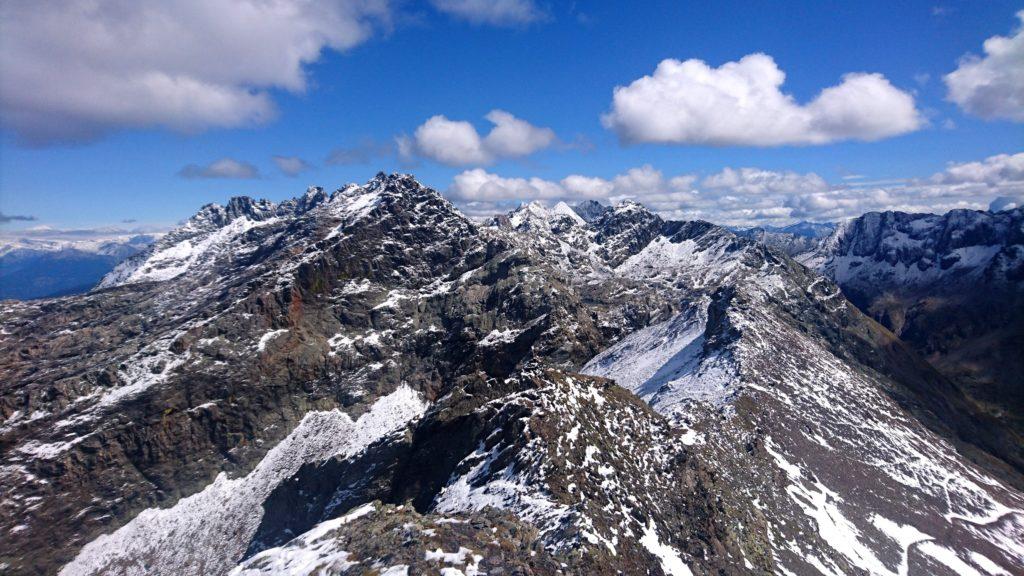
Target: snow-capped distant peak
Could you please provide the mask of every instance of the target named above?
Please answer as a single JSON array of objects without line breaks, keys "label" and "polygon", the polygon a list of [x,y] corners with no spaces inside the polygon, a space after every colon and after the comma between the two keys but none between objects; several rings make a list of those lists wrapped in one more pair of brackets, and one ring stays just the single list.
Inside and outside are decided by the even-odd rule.
[{"label": "snow-capped distant peak", "polygon": [[648,210],[643,204],[631,199],[625,199],[613,206],[613,210],[617,212],[646,211]]},{"label": "snow-capped distant peak", "polygon": [[537,200],[522,204],[507,215],[512,228],[537,227],[545,228],[558,221],[568,219],[575,224],[583,225],[587,222],[582,218],[569,206],[564,202],[560,202],[550,209]]},{"label": "snow-capped distant peak", "polygon": [[992,282],[1006,282],[1024,267],[1021,256],[1021,228],[1024,222],[1024,210],[1016,209],[997,213],[967,210],[954,210],[943,215],[894,212],[872,212],[838,224],[832,234],[824,239],[816,249],[796,258],[804,264],[817,269],[847,288],[877,289],[882,286],[919,289],[930,286],[956,290],[955,286],[972,278],[986,277]]},{"label": "snow-capped distant peak", "polygon": [[551,209],[551,213],[555,215],[564,216],[568,217],[577,223],[582,225],[587,222],[567,204],[562,200]]}]

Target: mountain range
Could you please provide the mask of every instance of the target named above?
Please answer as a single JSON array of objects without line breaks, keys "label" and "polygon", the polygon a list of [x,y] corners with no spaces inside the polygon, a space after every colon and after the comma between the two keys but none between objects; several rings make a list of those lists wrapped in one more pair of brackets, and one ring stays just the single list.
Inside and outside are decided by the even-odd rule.
[{"label": "mountain range", "polygon": [[943,214],[869,213],[839,225],[835,232],[813,249],[797,254],[796,258],[837,283],[848,299],[915,349],[924,358],[962,388],[973,404],[1016,432],[1015,444],[1008,445],[1001,455],[1020,468],[1024,460],[1024,357],[1024,244],[1024,208],[999,211],[956,210]]},{"label": "mountain range", "polygon": [[53,297],[88,292],[115,266],[126,258],[139,252],[157,239],[159,234],[108,234],[99,238],[81,239],[59,239],[18,236],[0,238],[0,299],[29,299]]},{"label": "mountain range", "polygon": [[[1024,473],[1018,412],[1009,394],[1021,390],[1013,348],[1020,324],[1021,214],[868,215],[839,227],[803,250],[787,250],[704,221],[666,221],[636,202],[547,207],[534,203],[479,224],[409,175],[381,175],[330,193],[318,187],[282,204],[242,198],[204,207],[183,225],[119,264],[89,294],[0,304],[0,566],[11,574],[666,574],[1024,574]],[[955,327],[947,327],[935,299],[958,310]],[[972,291],[1002,301],[984,304],[965,302]]]}]

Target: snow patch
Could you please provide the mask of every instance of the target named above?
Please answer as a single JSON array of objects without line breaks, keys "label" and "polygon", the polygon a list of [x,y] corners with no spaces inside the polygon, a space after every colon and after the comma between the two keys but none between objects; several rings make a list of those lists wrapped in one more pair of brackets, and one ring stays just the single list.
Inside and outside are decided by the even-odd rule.
[{"label": "snow patch", "polygon": [[640,541],[641,545],[660,560],[662,571],[668,576],[692,576],[692,573],[688,566],[684,563],[676,549],[668,545],[661,542],[658,536],[654,520],[649,518],[642,537]]},{"label": "snow patch", "polygon": [[257,344],[257,349],[259,352],[263,352],[270,341],[288,332],[288,329],[278,329],[276,330],[268,331],[261,336]]},{"label": "snow patch", "polygon": [[356,454],[378,439],[403,428],[424,413],[427,406],[415,391],[403,385],[391,394],[380,398],[355,422],[344,412],[337,410],[308,413],[289,435],[269,452],[250,474],[230,480],[223,472],[203,491],[181,500],[171,508],[145,510],[126,525],[109,535],[102,535],[85,546],[73,560],[61,570],[61,576],[71,576],[114,572],[124,575],[211,573],[226,572],[237,564],[262,519],[262,503],[278,485],[291,476],[305,463],[322,461],[328,458]]},{"label": "snow patch", "polygon": [[283,546],[264,550],[230,572],[230,576],[257,576],[261,574],[268,574],[284,576],[307,576],[315,570],[319,573],[332,573],[343,572],[354,566],[358,565],[358,561],[350,561],[350,552],[335,550],[335,539],[327,537],[330,533],[353,520],[374,512],[374,504],[364,504],[341,517],[323,522]]}]

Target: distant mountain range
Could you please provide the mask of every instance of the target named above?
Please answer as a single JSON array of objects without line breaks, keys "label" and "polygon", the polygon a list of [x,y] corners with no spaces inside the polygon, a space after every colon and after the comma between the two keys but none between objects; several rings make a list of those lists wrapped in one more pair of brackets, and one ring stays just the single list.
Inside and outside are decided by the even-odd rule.
[{"label": "distant mountain range", "polygon": [[[1021,389],[1008,368],[969,385],[960,371],[988,359],[974,353],[932,357],[926,340],[900,339],[908,327],[942,332],[939,321],[910,314],[934,294],[1020,295],[1020,214],[866,215],[821,237],[798,260],[762,241],[703,221],[667,221],[638,203],[524,206],[477,224],[410,175],[379,175],[365,184],[309,191],[281,204],[244,198],[204,207],[188,221],[116,267],[88,294],[0,306],[0,561],[10,574],[420,574],[818,574],[939,575],[1024,573],[1024,464],[1021,439],[1009,409],[981,391]],[[992,319],[989,344],[1006,358],[1013,330]],[[877,295],[900,287],[898,306]],[[944,351],[962,341],[943,335]]]},{"label": "distant mountain range", "polygon": [[[1011,427],[1024,439],[1024,247],[1024,207],[999,212],[955,210],[943,215],[892,212],[870,213],[843,223],[817,246],[797,255],[797,259],[836,282],[851,301],[911,345],[935,367],[961,385],[974,403]],[[1021,465],[1024,461],[1024,441],[1004,448],[1003,455]]]},{"label": "distant mountain range", "polygon": [[746,237],[780,250],[792,256],[804,253],[815,249],[822,239],[830,235],[837,228],[835,223],[827,223],[800,222],[781,227],[767,226],[739,229],[734,230],[738,235]]},{"label": "distant mountain range", "polygon": [[97,239],[60,240],[13,236],[0,238],[0,299],[29,299],[53,297],[88,292],[116,265],[128,257],[139,252],[157,239],[160,235],[148,234],[122,234],[116,236]]}]

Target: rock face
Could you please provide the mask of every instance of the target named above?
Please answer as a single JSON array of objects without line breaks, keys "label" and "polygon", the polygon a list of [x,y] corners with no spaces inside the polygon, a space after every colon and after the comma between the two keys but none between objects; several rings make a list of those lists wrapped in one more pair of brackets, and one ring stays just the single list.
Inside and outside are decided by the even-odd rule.
[{"label": "rock face", "polygon": [[724,574],[741,573],[960,574],[1024,571],[1024,497],[1010,485],[1020,474],[993,454],[1010,440],[951,383],[887,331],[848,303],[835,284],[764,245],[705,222],[666,222],[636,203],[579,208],[527,205],[480,227],[410,176],[381,174],[364,186],[351,185],[329,194],[318,187],[284,204],[242,199],[205,207],[185,225],[117,268],[90,295],[3,306],[0,340],[0,564],[14,574],[103,574],[418,573],[450,568],[466,573]]},{"label": "rock face", "polygon": [[1024,329],[1024,210],[1017,209],[994,213],[958,209],[942,216],[893,212],[870,213],[841,225],[820,247],[798,257],[838,283],[851,301],[915,348],[925,358],[964,389],[973,402],[1019,435],[1016,442],[1003,448],[1002,455],[1023,469],[1024,403]]}]

